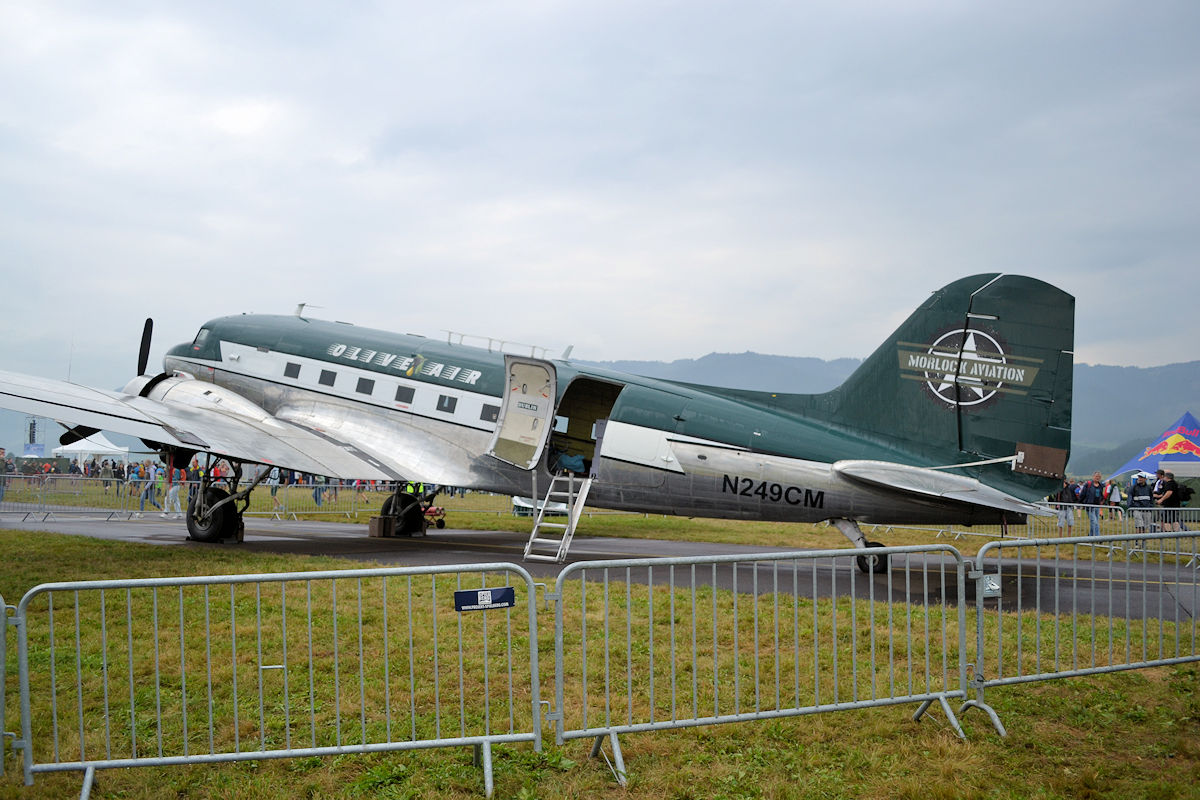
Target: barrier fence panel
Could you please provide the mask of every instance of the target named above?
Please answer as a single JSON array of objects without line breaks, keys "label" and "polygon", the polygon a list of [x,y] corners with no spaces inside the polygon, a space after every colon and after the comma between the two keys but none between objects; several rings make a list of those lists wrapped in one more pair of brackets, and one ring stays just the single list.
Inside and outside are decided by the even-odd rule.
[{"label": "barrier fence panel", "polygon": [[491,745],[529,740],[540,751],[541,735],[534,583],[523,567],[503,564],[43,584],[27,592],[17,607],[21,729],[16,743],[28,785],[39,772],[84,770],[86,796],[95,769],[369,752],[472,745],[482,763],[486,793],[492,794]]},{"label": "barrier fence panel", "polygon": [[1042,503],[1047,512],[1043,515],[1028,515],[1022,524],[1013,523],[999,524],[980,524],[969,526],[928,527],[904,525],[873,525],[868,529],[872,532],[911,531],[930,534],[937,538],[960,539],[964,537],[982,537],[992,539],[1017,539],[1048,538],[1053,536],[1074,535],[1079,525],[1078,533],[1088,533],[1090,524],[1089,509],[1096,509],[1100,534],[1105,535],[1118,535],[1134,532],[1129,509],[1119,506],[1102,506],[1096,507],[1078,504]]},{"label": "barrier fence panel", "polygon": [[145,482],[137,480],[107,479],[70,474],[18,475],[9,474],[4,477],[5,490],[0,498],[0,513],[19,513],[27,515],[75,514],[104,515],[111,517],[123,517],[141,510],[159,512],[154,503],[163,504],[164,492],[157,492],[152,503],[149,495],[143,497]]},{"label": "barrier fence panel", "polygon": [[252,495],[252,503],[246,514],[252,514],[285,517],[328,515],[354,518],[359,510],[359,498],[364,494],[353,486],[341,484],[332,480],[327,483],[302,483],[274,486],[262,483]]},{"label": "barrier fence panel", "polygon": [[0,630],[0,776],[4,776],[8,752],[8,743],[10,739],[15,738],[15,734],[7,730],[6,714],[7,702],[7,645],[10,608],[5,604],[2,596],[0,596],[0,610],[3,614],[3,630]]},{"label": "barrier fence panel", "polygon": [[[1200,531],[1200,508],[1165,509],[1158,507],[1147,509],[1133,509],[1130,513],[1130,530],[1125,532],[1139,534],[1178,533],[1185,534]],[[1174,554],[1174,547],[1170,537],[1163,538],[1145,537],[1122,545],[1128,552],[1131,559],[1144,557],[1153,558],[1161,552],[1169,555]]]},{"label": "barrier fence panel", "polygon": [[94,513],[101,511],[120,513],[127,507],[128,499],[123,495],[121,483],[114,480],[105,481],[73,475],[19,475],[9,474],[1,478],[4,490],[0,495],[0,513],[14,513],[31,514],[46,513],[49,509],[60,510],[67,513]]},{"label": "barrier fence panel", "polygon": [[1140,535],[1081,537],[989,542],[980,550],[972,576],[976,581],[975,697],[963,706],[983,708],[1003,736],[1004,729],[995,713],[985,702],[984,690],[989,687],[1195,661],[1200,660],[1196,613],[1200,608],[1200,571],[1197,560],[1200,532],[1169,532]]},{"label": "barrier fence panel", "polygon": [[[18,513],[29,515],[103,514],[113,518],[173,516],[180,517],[187,510],[189,497],[196,487],[196,482],[178,482],[174,494],[170,484],[153,483],[153,491],[147,491],[147,481],[92,478],[76,475],[53,474],[46,476],[7,475],[4,479],[4,492],[0,499],[0,513]],[[249,516],[273,516],[279,518],[330,515],[355,519],[360,512],[375,516],[390,493],[384,486],[346,485],[332,481],[323,484],[301,483],[283,485],[261,484],[251,495],[245,514]],[[178,508],[168,502],[173,497],[178,499]]]},{"label": "barrier fence panel", "polygon": [[611,742],[617,779],[625,783],[625,769],[617,734],[907,703],[919,704],[917,718],[934,702],[940,703],[957,734],[963,735],[947,699],[967,697],[964,559],[952,546],[933,545],[873,549],[871,553],[890,557],[891,571],[867,576],[857,569],[862,550],[789,552],[754,557],[731,556],[586,562],[569,565],[560,575],[555,588],[555,707],[556,741],[594,737],[594,756],[607,738]]}]

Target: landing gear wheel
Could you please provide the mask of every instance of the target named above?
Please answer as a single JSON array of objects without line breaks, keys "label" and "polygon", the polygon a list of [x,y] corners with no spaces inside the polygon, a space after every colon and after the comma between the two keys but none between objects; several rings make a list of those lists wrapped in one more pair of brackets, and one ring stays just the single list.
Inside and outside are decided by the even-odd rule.
[{"label": "landing gear wheel", "polygon": [[419,498],[415,495],[407,493],[398,492],[385,499],[381,511],[381,516],[392,516],[396,517],[395,531],[396,535],[423,535],[425,531],[424,511]]},{"label": "landing gear wheel", "polygon": [[[865,574],[869,574],[873,572],[876,574],[887,574],[889,567],[889,560],[887,555],[872,555],[868,554],[857,557],[857,564],[860,571]],[[866,542],[867,548],[880,548],[885,546],[881,543],[875,542]]]},{"label": "landing gear wheel", "polygon": [[[232,502],[212,511],[202,523],[197,518],[195,497],[189,501],[186,519],[189,538],[197,541],[209,543],[239,537],[241,521]],[[210,486],[205,493],[205,506],[210,507],[230,496],[225,490]]]},{"label": "landing gear wheel", "polygon": [[435,527],[440,530],[445,528],[445,519],[437,519],[435,522]]}]

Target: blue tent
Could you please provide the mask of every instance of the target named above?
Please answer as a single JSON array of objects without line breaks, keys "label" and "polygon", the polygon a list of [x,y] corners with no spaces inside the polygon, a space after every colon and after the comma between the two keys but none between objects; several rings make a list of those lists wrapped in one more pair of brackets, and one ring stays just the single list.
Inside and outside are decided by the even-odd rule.
[{"label": "blue tent", "polygon": [[1139,454],[1132,458],[1110,477],[1115,477],[1133,471],[1154,472],[1161,467],[1171,471],[1171,462],[1183,462],[1200,463],[1200,423],[1190,412],[1185,414]]}]

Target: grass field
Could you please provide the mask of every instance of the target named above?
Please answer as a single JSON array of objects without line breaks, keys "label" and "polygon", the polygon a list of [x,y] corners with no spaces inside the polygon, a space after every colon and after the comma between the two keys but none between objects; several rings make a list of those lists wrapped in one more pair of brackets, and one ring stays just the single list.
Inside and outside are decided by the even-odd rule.
[{"label": "grass field", "polygon": [[[1004,720],[1010,736],[1001,740],[978,711],[963,717],[969,741],[959,741],[939,714],[914,723],[906,706],[624,736],[621,743],[630,773],[629,788],[619,788],[602,761],[588,760],[588,743],[547,744],[541,754],[520,743],[494,749],[496,797],[813,798],[843,797],[974,798],[1180,798],[1200,796],[1200,668],[1186,665],[990,690],[987,698]],[[92,797],[385,797],[481,797],[483,779],[466,748],[384,755],[352,755],[205,766],[99,771]],[[0,531],[0,594],[12,604],[30,587],[45,581],[355,568],[362,565],[328,558],[249,556],[232,549],[162,548],[41,533]],[[594,517],[595,526],[615,535],[686,536],[786,547],[841,546],[838,535],[826,528],[743,523],[684,521],[674,518]],[[0,798],[65,797],[77,795],[82,777],[75,773],[38,777],[34,787],[23,787],[16,763],[10,755],[0,786]],[[8,727],[17,726],[14,653],[8,653]],[[498,520],[527,525],[528,521],[474,508],[461,514],[495,528]],[[544,653],[552,653],[553,627],[542,622],[539,631]],[[542,696],[550,697],[552,658],[542,665]]]}]

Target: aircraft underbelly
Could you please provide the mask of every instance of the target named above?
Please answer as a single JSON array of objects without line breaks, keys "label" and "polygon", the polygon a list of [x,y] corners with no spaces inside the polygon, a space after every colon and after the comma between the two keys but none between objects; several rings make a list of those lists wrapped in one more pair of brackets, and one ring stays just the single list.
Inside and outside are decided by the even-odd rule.
[{"label": "aircraft underbelly", "polygon": [[867,523],[950,523],[994,522],[994,512],[956,503],[944,502],[847,480],[831,464],[757,453],[712,444],[671,441],[672,456],[680,471],[660,469],[630,463],[604,460],[598,471],[602,477],[593,485],[590,500],[596,505],[686,516],[794,522],[814,522],[841,517]]}]

